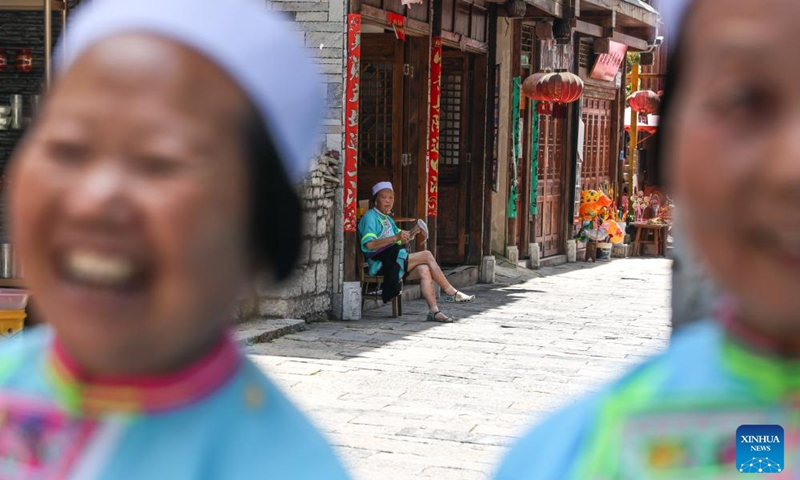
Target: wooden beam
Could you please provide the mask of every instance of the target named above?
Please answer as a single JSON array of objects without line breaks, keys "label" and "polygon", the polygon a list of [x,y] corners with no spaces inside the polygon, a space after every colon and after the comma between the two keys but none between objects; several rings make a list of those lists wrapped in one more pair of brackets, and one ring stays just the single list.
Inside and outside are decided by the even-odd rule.
[{"label": "wooden beam", "polygon": [[[0,10],[32,11],[42,11],[46,8],[46,4],[44,0],[0,0]],[[58,0],[52,0],[51,5],[51,10],[62,11],[66,10],[66,5],[64,1]]]},{"label": "wooden beam", "polygon": [[631,48],[640,51],[644,51],[649,49],[649,45],[647,41],[639,38],[634,37],[618,32],[614,32],[612,39],[613,40],[623,44],[627,45]]},{"label": "wooden beam", "polygon": [[587,35],[600,38],[604,37],[604,30],[602,26],[597,25],[580,20],[576,19],[572,19],[572,27],[578,32]]},{"label": "wooden beam", "polygon": [[616,28],[617,23],[616,12],[615,10],[611,10],[610,14],[605,16],[602,20],[601,24],[604,28],[604,37],[608,37],[612,36]]},{"label": "wooden beam", "polygon": [[[361,15],[374,23],[377,23],[383,26],[387,29],[392,30],[386,19],[386,11],[366,4],[362,4],[360,11]],[[406,32],[419,35],[430,35],[430,24],[416,20],[407,17],[406,22]]]},{"label": "wooden beam", "polygon": [[455,48],[462,49],[474,53],[480,53],[484,54],[488,52],[488,44],[467,37],[463,35],[456,34],[448,31],[442,31],[443,44]]},{"label": "wooden beam", "polygon": [[564,8],[562,0],[526,0],[527,4],[535,7],[549,14],[558,18],[563,18],[565,9]]}]

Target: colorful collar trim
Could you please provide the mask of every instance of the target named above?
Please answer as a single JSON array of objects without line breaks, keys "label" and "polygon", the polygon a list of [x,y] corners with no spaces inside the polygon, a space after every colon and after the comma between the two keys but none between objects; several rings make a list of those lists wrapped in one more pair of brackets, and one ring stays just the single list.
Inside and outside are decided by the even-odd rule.
[{"label": "colorful collar trim", "polygon": [[772,340],[766,336],[749,328],[736,320],[736,310],[734,305],[728,302],[720,306],[716,311],[715,317],[724,328],[727,338],[723,345],[722,350],[724,362],[731,371],[757,384],[760,392],[770,397],[780,398],[789,395],[793,396],[800,392],[800,359],[789,359],[781,358],[775,353],[780,351],[780,347]]},{"label": "colorful collar trim", "polygon": [[55,387],[57,395],[68,411],[93,416],[105,413],[146,414],[162,412],[179,408],[199,401],[217,390],[236,374],[241,363],[241,356],[231,336],[227,333],[209,354],[183,370],[166,375],[123,378],[94,378],[83,371],[68,355],[61,344],[55,339],[49,352],[47,364],[48,375]]}]

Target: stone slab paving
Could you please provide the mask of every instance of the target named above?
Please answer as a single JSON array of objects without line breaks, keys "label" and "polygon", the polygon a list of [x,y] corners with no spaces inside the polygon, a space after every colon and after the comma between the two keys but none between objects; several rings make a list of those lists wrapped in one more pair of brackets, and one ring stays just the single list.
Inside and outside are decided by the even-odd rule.
[{"label": "stone slab paving", "polygon": [[599,388],[602,383],[620,376],[636,362],[665,348],[669,337],[669,301],[670,261],[663,259],[625,259],[602,264],[581,263],[500,276],[505,283],[477,286],[464,290],[479,296],[474,304],[456,305],[442,304],[442,309],[460,319],[456,324],[424,323],[426,307],[422,301],[407,302],[403,318],[393,320],[389,306],[376,310],[360,321],[311,324],[307,329],[264,344],[248,347],[252,357],[323,429],[357,479],[489,479],[509,443],[547,413]]}]

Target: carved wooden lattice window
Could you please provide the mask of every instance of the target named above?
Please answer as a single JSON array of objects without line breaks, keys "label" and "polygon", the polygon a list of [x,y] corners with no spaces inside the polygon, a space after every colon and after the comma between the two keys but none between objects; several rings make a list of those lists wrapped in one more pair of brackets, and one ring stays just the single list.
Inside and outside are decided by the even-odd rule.
[{"label": "carved wooden lattice window", "polygon": [[612,101],[588,97],[584,97],[583,104],[583,121],[585,122],[584,159],[581,176],[583,189],[596,189],[606,184],[610,183],[612,159],[611,144],[612,137],[611,124]]},{"label": "carved wooden lattice window", "polygon": [[442,74],[441,107],[440,134],[440,164],[447,165],[459,165],[460,161],[462,97],[462,73],[450,73]]},{"label": "carved wooden lattice window", "polygon": [[390,62],[364,62],[361,69],[359,132],[359,157],[361,166],[382,167],[390,168],[392,164],[393,140],[392,124],[393,76],[394,65]]}]

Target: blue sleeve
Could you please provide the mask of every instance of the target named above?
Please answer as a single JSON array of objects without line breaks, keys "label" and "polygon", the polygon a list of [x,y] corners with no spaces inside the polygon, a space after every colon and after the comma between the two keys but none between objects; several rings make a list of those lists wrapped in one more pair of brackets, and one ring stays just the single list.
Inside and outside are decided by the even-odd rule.
[{"label": "blue sleeve", "polygon": [[362,252],[368,253],[374,251],[367,248],[366,244],[374,240],[381,238],[383,227],[380,220],[374,212],[371,210],[364,215],[359,223],[358,232],[358,239]]},{"label": "blue sleeve", "polygon": [[598,413],[600,402],[596,395],[578,403],[554,415],[527,434],[514,445],[503,461],[494,480],[564,480],[569,478],[582,451],[583,444],[590,432]]}]

